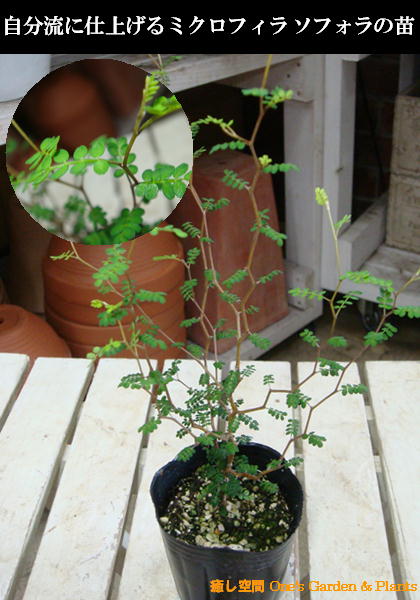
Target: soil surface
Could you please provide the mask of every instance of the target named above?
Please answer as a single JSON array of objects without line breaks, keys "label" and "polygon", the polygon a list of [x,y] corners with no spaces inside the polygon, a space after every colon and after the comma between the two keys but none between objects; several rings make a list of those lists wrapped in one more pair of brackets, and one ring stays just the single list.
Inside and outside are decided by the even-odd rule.
[{"label": "soil surface", "polygon": [[225,511],[222,504],[215,506],[211,504],[209,496],[199,499],[200,490],[210,482],[197,472],[191,476],[183,479],[174,489],[174,495],[165,513],[160,519],[160,523],[166,532],[190,544],[209,547],[226,547],[237,550],[254,551],[264,551],[272,549],[287,539],[292,517],[285,500],[280,492],[270,493],[263,491],[252,480],[242,479],[240,483],[252,493],[249,500],[233,499],[226,499]]}]

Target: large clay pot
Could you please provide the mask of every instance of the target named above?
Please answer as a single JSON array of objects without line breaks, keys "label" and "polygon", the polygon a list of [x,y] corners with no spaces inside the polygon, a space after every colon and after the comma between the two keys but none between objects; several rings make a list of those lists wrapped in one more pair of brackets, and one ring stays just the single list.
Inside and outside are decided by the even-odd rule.
[{"label": "large clay pot", "polygon": [[[90,306],[91,300],[96,298],[104,300],[109,303],[116,303],[121,299],[113,291],[105,295],[99,293],[95,287],[92,277],[94,270],[74,259],[53,261],[50,257],[71,250],[70,242],[53,236],[43,266],[47,319],[67,342],[74,356],[84,356],[95,346],[102,346],[110,339],[121,339],[118,327],[99,327],[98,310]],[[132,247],[130,257],[132,261],[129,272],[129,276],[139,288],[155,291],[161,291],[167,294],[165,303],[143,303],[142,307],[148,316],[176,342],[185,342],[185,329],[178,326],[184,318],[184,302],[179,289],[184,280],[184,272],[182,264],[176,261],[152,261],[153,257],[169,254],[183,255],[182,246],[177,238],[169,232],[161,232],[156,236],[144,235],[122,245],[128,250]],[[77,244],[77,251],[85,261],[95,267],[99,267],[106,256],[105,251],[109,246],[96,246]],[[149,356],[153,358],[167,358],[179,356],[181,351],[168,345],[168,350],[150,349]],[[123,321],[124,325],[130,323],[133,315],[128,315]],[[117,356],[130,355],[126,352]]]},{"label": "large clay pot", "polygon": [[[10,250],[7,262],[7,270],[5,274],[5,281],[7,286],[9,298],[12,303],[17,304],[32,312],[42,314],[44,310],[44,304],[41,267],[42,260],[45,255],[51,236],[52,235],[36,222],[24,208],[16,196],[11,186],[5,168],[1,166],[0,186],[0,201],[4,208],[7,235]],[[24,159],[20,154],[16,160],[15,166],[20,169],[24,163]],[[4,158],[3,151],[0,159]]]},{"label": "large clay pot", "polygon": [[18,306],[4,304],[0,306],[0,352],[28,354],[32,361],[36,358],[41,356],[46,357],[70,357],[71,353],[67,345],[57,334],[50,325],[41,318]]},{"label": "large clay pot", "polygon": [[[227,151],[204,156],[194,162],[193,175],[194,186],[201,198],[229,198],[230,204],[219,210],[207,213],[207,217],[210,236],[214,241],[212,248],[216,268],[222,282],[238,270],[245,267],[253,234],[250,230],[256,219],[246,190],[232,189],[221,181],[225,169],[233,170],[238,176],[246,181],[252,181],[254,173],[254,163],[252,157],[240,152]],[[281,319],[288,313],[284,273],[275,277],[271,282],[257,286],[246,305],[256,305],[260,310],[256,314],[250,315],[248,320],[251,331],[256,332]],[[284,271],[282,249],[264,235],[260,235],[254,256],[252,271],[255,279],[267,274],[276,269]],[[256,198],[259,210],[269,209],[270,224],[275,230],[279,228],[272,182],[270,174],[263,174],[260,178],[255,191]],[[209,289],[206,313],[213,324],[221,318],[226,319],[225,329],[236,329],[236,323],[230,305],[221,299],[216,289]],[[188,221],[199,227],[201,223],[201,214],[189,190],[167,220],[177,226]],[[192,267],[192,276],[199,281],[196,290],[198,301],[203,297],[205,286],[202,261],[200,257]],[[200,325],[196,323],[188,331],[188,337],[199,344],[204,346],[206,339]],[[250,285],[248,278],[232,287],[232,291],[240,297],[244,296]],[[235,343],[234,338],[218,340],[218,352],[222,353],[230,349]],[[186,304],[187,318],[199,316],[196,307],[190,302]],[[183,242],[185,251],[197,245],[195,239],[188,237]]]},{"label": "large clay pot", "polygon": [[94,139],[101,135],[115,136],[116,132],[112,117],[95,84],[86,77],[78,72],[71,65],[59,69],[43,79],[38,85],[34,87],[21,104],[19,110],[23,111],[31,126],[41,136],[60,135],[60,145],[71,151],[81,144],[88,145]]},{"label": "large clay pot", "polygon": [[118,117],[127,117],[134,114],[138,108],[140,102],[145,80],[147,73],[138,67],[128,64],[119,60],[107,59],[86,59],[76,64],[98,85],[103,97],[114,114]]},{"label": "large clay pot", "polygon": [[5,288],[4,284],[1,278],[0,279],[0,304],[3,304],[8,303],[8,299],[7,292]]}]

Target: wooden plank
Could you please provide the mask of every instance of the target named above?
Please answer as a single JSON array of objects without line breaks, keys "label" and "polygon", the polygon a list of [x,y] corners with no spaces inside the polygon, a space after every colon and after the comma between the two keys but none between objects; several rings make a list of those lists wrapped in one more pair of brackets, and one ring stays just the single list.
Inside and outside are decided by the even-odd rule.
[{"label": "wooden plank", "polygon": [[[168,65],[167,71],[169,75],[169,88],[174,92],[194,87],[263,68],[266,62],[267,54],[184,54],[181,60]],[[148,55],[142,54],[124,54],[108,55],[97,55],[96,58],[114,58],[140,67],[152,72],[156,68]],[[86,58],[95,58],[94,55],[53,55],[53,66],[56,67]],[[299,54],[273,54],[273,65],[288,62],[300,56]]]},{"label": "wooden plank", "polygon": [[[267,55],[262,54],[186,54],[181,61],[173,63],[167,69],[169,76],[169,88],[175,92],[234,76],[264,67]],[[104,54],[100,55],[88,54],[65,54],[63,55],[53,55],[52,62],[52,69],[58,68],[75,61],[87,58],[115,58],[143,68],[148,71],[156,70],[148,55],[141,54]],[[0,144],[5,143],[11,120],[20,100],[0,103]],[[273,54],[273,64],[287,62],[299,56],[299,54]]]},{"label": "wooden plank", "polygon": [[[147,450],[146,461],[142,475],[123,571],[117,596],[118,600],[127,600],[133,598],[140,598],[144,600],[177,600],[177,595],[168,564],[159,527],[149,492],[150,483],[156,471],[174,458],[180,450],[191,443],[192,438],[185,438],[181,440],[174,436],[178,426],[170,421],[163,421],[156,432],[151,434]],[[179,377],[193,386],[197,383],[202,370],[195,361],[182,361]],[[169,385],[177,405],[182,405],[186,398],[186,388],[178,382],[174,382]]]},{"label": "wooden plank", "polygon": [[[62,475],[60,483],[28,584],[24,598],[28,600],[55,599],[60,589],[60,600],[105,600],[108,596],[115,561],[118,550],[142,438],[137,429],[145,420],[149,406],[149,395],[143,390],[136,391],[117,387],[122,376],[138,371],[135,359],[111,358],[100,361],[86,399]],[[143,369],[148,369],[143,361]]]},{"label": "wooden plank", "polygon": [[[324,447],[320,449],[303,442],[304,454],[304,471],[309,557],[310,580],[322,583],[352,583],[357,585],[357,598],[368,600],[372,595],[372,591],[360,591],[363,580],[373,584],[376,580],[394,581],[384,522],[363,398],[361,395],[348,395],[342,398],[341,394],[327,400],[325,405],[314,411],[309,430],[325,436],[327,440]],[[322,398],[336,386],[336,378],[322,376],[318,374],[303,386],[302,390],[316,401]],[[352,365],[343,383],[359,383],[359,377],[356,365]],[[322,600],[331,599],[331,591],[311,591],[311,598]],[[312,370],[313,364],[301,363],[298,368],[300,381]],[[397,599],[394,592],[375,593],[375,598]],[[334,591],[334,598],[348,597],[347,591]]]},{"label": "wooden plank", "polygon": [[29,357],[25,355],[6,353],[0,353],[0,431],[5,421],[11,406],[15,399],[29,364]]},{"label": "wooden plank", "polygon": [[[266,87],[271,89],[277,86],[293,90],[294,98],[299,101],[307,101],[312,100],[312,96],[308,93],[309,91],[307,83],[313,77],[308,77],[303,66],[307,57],[297,56],[291,60],[272,65]],[[222,80],[223,83],[236,87],[244,88],[261,87],[262,71],[259,67],[258,69],[244,73]]]},{"label": "wooden plank", "polygon": [[339,238],[339,245],[341,257],[342,272],[357,270],[377,249],[385,239],[386,223],[386,211],[387,197],[383,196],[373,203]]},{"label": "wooden plank", "polygon": [[[284,270],[286,278],[286,289],[289,290],[298,287],[303,288],[314,289],[314,271],[306,267],[296,264],[291,261],[286,259],[285,262],[285,266]],[[294,307],[303,310],[313,307],[318,302],[315,300],[311,300],[297,296],[288,295],[288,303]]]},{"label": "wooden plank", "polygon": [[[266,361],[243,361],[240,366],[253,365],[255,370],[251,376],[244,379],[238,387],[235,396],[244,400],[243,407],[252,408],[260,405],[264,402],[266,394],[269,388],[263,384],[264,375],[274,375],[274,381],[271,385],[272,389],[290,389],[291,383],[291,376],[290,363],[286,362]],[[237,433],[251,435],[254,441],[267,445],[280,452],[285,448],[288,438],[285,433],[285,426],[287,421],[277,421],[264,409],[251,414],[259,423],[260,429],[256,432],[242,424]],[[299,580],[297,554],[297,535],[296,537],[295,548],[291,556],[287,570],[281,582],[289,585]],[[272,394],[267,405],[280,410],[285,410],[292,419],[294,411],[286,406],[285,394]],[[282,594],[283,600],[293,600],[299,597],[298,592],[288,591]],[[292,445],[287,453],[288,459],[294,455],[294,448]],[[236,365],[232,362],[231,369]]]},{"label": "wooden plank", "polygon": [[[331,211],[334,222],[351,213],[352,195],[353,163],[355,108],[356,78],[356,61],[345,60],[340,54],[326,54],[325,59],[325,107],[323,164],[324,168],[323,185],[329,195]],[[322,230],[322,269],[321,282],[322,286],[328,289],[335,289],[337,278],[336,272],[334,244],[327,217],[324,210]]]},{"label": "wooden plank", "polygon": [[[286,317],[262,330],[258,334],[270,340],[272,348],[298,331],[317,318],[322,314],[322,303],[318,302],[314,303],[305,310],[299,310],[289,305],[289,311]],[[266,351],[255,347],[250,340],[246,340],[242,346],[242,356],[243,360],[253,360],[263,355]],[[219,356],[219,359],[228,364],[235,356],[235,347]]]},{"label": "wooden plank", "polygon": [[323,57],[317,55],[309,61],[312,66],[311,72],[307,67],[306,56],[304,67],[311,80],[307,82],[307,86],[312,89],[313,100],[309,102],[299,102],[295,99],[284,103],[284,162],[296,164],[300,168],[300,173],[291,172],[285,174],[286,218],[286,233],[288,237],[286,248],[286,258],[294,263],[313,270],[315,279],[314,286],[318,288],[320,281],[322,212],[314,201],[314,188],[322,183],[323,141],[323,104],[324,100],[322,83],[323,79]]},{"label": "wooden plank", "polygon": [[[374,417],[376,421],[379,443],[379,449],[391,512],[392,520],[397,542],[397,551],[402,579],[411,583],[416,583],[418,574],[418,554],[420,546],[420,521],[418,517],[418,504],[420,473],[420,461],[418,424],[420,420],[420,361],[373,361],[365,363]],[[414,599],[418,593],[408,593],[406,597]]]},{"label": "wooden plank", "polygon": [[6,541],[0,551],[0,598],[4,600],[12,597],[17,574],[26,550],[39,522],[60,462],[60,458],[76,413],[84,395],[91,371],[91,362],[83,359],[39,358],[35,363],[23,388],[0,434],[0,519],[2,540]]},{"label": "wooden plank", "polygon": [[[189,443],[187,439],[179,440],[174,435],[176,424],[164,421],[157,431],[150,436],[145,466],[142,477],[137,504],[130,533],[127,551],[118,592],[115,597],[119,600],[140,597],[144,600],[177,600],[177,595],[167,563],[166,555],[149,493],[150,482],[155,472]],[[283,386],[290,382],[290,371],[288,363],[262,363],[256,363],[257,371],[249,380],[245,380],[238,391],[247,403],[255,402],[256,386],[260,387],[260,381],[264,374],[273,373],[278,384]],[[194,385],[202,371],[198,365],[192,361],[182,361],[181,379]],[[263,442],[274,446],[278,445],[278,438],[274,431],[269,430],[256,435]],[[180,383],[172,383],[171,387],[178,404],[186,398],[186,389]],[[286,595],[284,600],[291,600],[293,596]]]},{"label": "wooden plank", "polygon": [[[377,251],[362,265],[361,270],[367,270],[373,275],[377,277],[392,280],[396,290],[400,289],[406,282],[420,267],[420,257],[418,254],[384,245],[381,245]],[[420,302],[420,282],[417,281],[402,292],[398,298],[397,305],[418,305]],[[363,292],[363,298],[372,301],[376,301],[378,294],[378,287],[371,285],[357,284],[356,289]],[[344,281],[340,289],[343,292],[354,290],[356,285],[350,281]]]},{"label": "wooden plank", "polygon": [[[291,384],[290,363],[270,361],[242,361],[241,368],[251,364],[255,370],[251,376],[243,379],[236,391],[235,397],[244,399],[243,408],[252,408],[262,405],[269,389],[290,389]],[[260,429],[256,432],[242,424],[237,433],[250,435],[254,441],[270,446],[280,452],[284,449],[288,439],[284,432],[285,428],[285,421],[277,421],[268,414],[267,410],[260,410],[250,415],[260,423]],[[271,394],[268,406],[288,412],[291,419],[293,410],[287,407],[284,394]],[[274,383],[270,386],[263,386],[264,375],[274,375]],[[288,457],[293,456],[293,447],[288,455]],[[230,368],[236,368],[233,361]]]}]

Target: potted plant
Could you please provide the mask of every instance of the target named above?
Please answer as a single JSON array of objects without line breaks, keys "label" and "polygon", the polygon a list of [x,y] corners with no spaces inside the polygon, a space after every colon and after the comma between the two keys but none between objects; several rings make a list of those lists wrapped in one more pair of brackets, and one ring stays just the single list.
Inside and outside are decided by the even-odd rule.
[{"label": "potted plant", "polygon": [[[321,187],[315,190],[316,201],[327,212],[337,253],[338,283],[334,292],[294,288],[290,293],[325,302],[331,312],[332,322],[330,336],[322,343],[311,329],[301,331],[302,340],[314,348],[315,358],[312,373],[289,389],[275,389],[272,375],[267,375],[261,383],[261,395],[252,407],[245,407],[238,393],[238,385],[253,373],[253,368],[242,361],[241,350],[243,342],[248,339],[262,350],[268,349],[270,342],[249,328],[248,315],[259,309],[248,302],[252,291],[278,275],[273,271],[255,280],[252,270],[254,252],[259,236],[265,236],[281,247],[285,236],[271,227],[269,213],[260,210],[254,190],[261,173],[285,170],[290,166],[273,164],[269,157],[255,153],[254,141],[264,115],[292,97],[290,92],[277,88],[271,91],[265,88],[270,65],[269,58],[261,87],[243,91],[259,98],[259,114],[251,140],[243,139],[234,129],[233,124],[210,116],[193,124],[193,130],[202,125],[215,124],[231,139],[225,145],[234,150],[247,147],[254,159],[255,173],[251,182],[240,180],[235,172],[227,171],[223,179],[231,186],[246,189],[253,209],[253,219],[249,225],[253,234],[244,266],[222,281],[215,269],[207,219],[208,212],[222,209],[228,199],[200,198],[191,182],[190,190],[200,211],[199,223],[184,223],[183,228],[195,242],[184,259],[173,255],[155,256],[154,261],[182,261],[188,275],[181,289],[185,301],[195,303],[199,316],[193,318],[203,328],[207,341],[204,347],[189,343],[179,344],[165,334],[159,339],[158,329],[142,308],[144,300],[162,302],[162,293],[140,289],[129,279],[130,260],[120,245],[110,247],[102,267],[91,267],[98,292],[114,291],[121,298],[113,304],[96,297],[90,304],[99,310],[102,323],[119,323],[132,313],[131,332],[92,350],[88,356],[93,359],[128,349],[136,359],[141,351],[145,355],[147,368],[138,360],[138,371],[124,376],[119,385],[135,390],[142,388],[152,396],[154,411],[139,430],[151,435],[165,419],[177,424],[177,437],[191,440],[174,460],[158,469],[151,486],[151,493],[180,600],[203,600],[212,594],[230,592],[216,586],[225,580],[253,579],[261,583],[260,598],[275,600],[280,594],[269,587],[269,581],[282,580],[302,513],[303,491],[293,470],[304,460],[291,452],[297,440],[322,448],[326,438],[311,427],[313,412],[333,396],[360,393],[366,389],[363,385],[342,382],[350,365],[361,357],[367,349],[389,339],[397,330],[390,320],[393,315],[420,317],[420,307],[397,307],[399,295],[411,283],[420,279],[420,267],[400,290],[395,290],[392,282],[372,276],[365,271],[341,272],[338,239],[340,228],[351,218],[347,214],[337,223],[333,223],[327,193]],[[366,334],[361,348],[347,365],[326,357],[327,350],[342,347],[348,342],[336,332],[337,320],[343,310],[359,297],[360,292],[339,293],[343,280],[376,285],[379,289],[378,303],[382,313],[377,329]],[[191,268],[200,256],[203,261],[207,290],[214,289],[229,306],[235,318],[236,327],[227,329],[222,322],[215,324],[209,323],[205,310],[207,294],[198,303],[195,293],[197,279],[191,276]],[[147,357],[148,349],[173,344],[181,347],[185,357],[195,360],[200,365],[200,375],[195,385],[180,378],[180,360],[175,360],[160,370]],[[276,449],[252,443],[251,436],[240,431],[247,427],[251,433],[259,428],[258,414],[265,411],[273,418],[273,426],[284,427],[288,440],[284,448]],[[303,383],[318,373],[332,380],[331,392],[316,401],[301,392]],[[236,358],[233,369],[222,362],[217,352],[217,340],[231,337],[235,340]],[[170,383],[178,380],[186,386],[188,399],[181,405],[173,395]],[[55,259],[81,260],[74,244],[72,250]],[[239,297],[234,285],[246,280],[249,284],[247,291]],[[178,323],[182,329],[191,325],[191,318]],[[292,413],[293,408],[302,411],[300,420]],[[209,349],[216,347],[213,360],[209,361]],[[118,291],[117,284],[122,278],[125,287]],[[281,404],[273,404],[275,398],[281,398]],[[147,325],[147,329],[139,330],[139,324]]]}]

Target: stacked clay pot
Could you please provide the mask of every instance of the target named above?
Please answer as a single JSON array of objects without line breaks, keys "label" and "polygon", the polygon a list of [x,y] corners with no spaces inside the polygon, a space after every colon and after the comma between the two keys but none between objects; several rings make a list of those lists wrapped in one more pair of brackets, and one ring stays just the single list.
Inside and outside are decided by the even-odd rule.
[{"label": "stacked clay pot", "polygon": [[[50,256],[59,255],[71,249],[70,243],[60,238],[53,236],[43,265],[46,317],[53,327],[66,340],[74,357],[83,357],[96,346],[104,346],[110,339],[121,340],[119,326],[100,327],[98,318],[99,310],[90,306],[91,299],[100,299],[110,303],[119,302],[121,298],[113,292],[102,294],[95,288],[92,276],[95,271],[75,259],[53,261]],[[132,262],[128,275],[138,288],[166,293],[166,300],[164,304],[148,302],[141,305],[145,312],[175,342],[185,342],[185,329],[178,326],[184,318],[184,302],[179,289],[184,280],[184,271],[182,263],[173,260],[161,261],[153,261],[153,257],[169,254],[176,254],[182,257],[182,246],[176,237],[170,232],[160,232],[157,236],[143,235],[130,242],[123,244],[128,253],[131,243],[133,247],[130,256]],[[111,246],[99,246],[76,244],[77,251],[83,260],[98,268],[106,257],[105,250]],[[178,357],[182,351],[175,348],[160,334],[160,338],[167,342],[167,350],[148,348],[148,356],[159,360]],[[129,324],[134,316],[130,313],[123,320],[124,328],[129,335]],[[117,354],[118,357],[132,357],[131,353],[127,350]],[[139,324],[140,329],[146,326]]]},{"label": "stacked clay pot", "polygon": [[71,353],[67,345],[57,334],[49,324],[45,322],[42,318],[26,310],[19,306],[6,304],[0,304],[0,352],[27,354],[32,361],[39,357],[70,357]]},{"label": "stacked clay pot", "polygon": [[[198,158],[194,163],[193,176],[194,186],[201,198],[230,198],[230,204],[221,210],[209,212],[207,216],[210,237],[214,240],[212,250],[215,266],[222,281],[226,279],[247,263],[249,251],[253,238],[251,227],[255,219],[252,205],[249,201],[246,190],[229,188],[222,180],[226,169],[234,171],[238,176],[246,181],[252,181],[255,168],[253,158],[241,152],[228,150]],[[258,332],[288,315],[288,309],[282,249],[265,236],[260,235],[257,243],[252,265],[253,276],[256,280],[274,270],[278,270],[282,273],[264,285],[257,286],[249,299],[249,305],[259,306],[260,311],[249,316],[248,321],[251,331]],[[256,202],[259,210],[268,210],[271,226],[279,232],[279,225],[271,174],[263,173],[259,178],[255,191]],[[214,325],[220,319],[225,319],[224,329],[236,329],[236,323],[230,305],[221,298],[215,287],[208,292],[205,314]],[[200,209],[194,201],[190,190],[187,190],[182,200],[168,218],[169,222],[178,227],[188,221],[196,225],[201,223]],[[196,298],[200,304],[205,292],[204,265],[200,256],[191,269],[192,277],[197,279]],[[188,338],[200,345],[204,345],[206,341],[202,328],[194,323],[188,330]],[[235,284],[232,291],[240,297],[244,297],[250,286],[249,278]],[[219,354],[227,351],[235,345],[235,338],[227,338],[218,340],[217,347]],[[198,317],[197,307],[190,302],[185,305],[187,318]],[[190,237],[183,239],[185,253],[194,245],[194,240]]]},{"label": "stacked clay pot", "polygon": [[3,282],[1,278],[0,279],[0,304],[4,304],[8,302],[8,298],[6,289]]},{"label": "stacked clay pot", "polygon": [[64,147],[71,151],[81,144],[89,145],[94,139],[101,135],[115,136],[116,132],[113,119],[95,84],[70,64],[52,73],[31,90],[22,102],[19,108],[39,136],[60,135],[60,146]]}]

